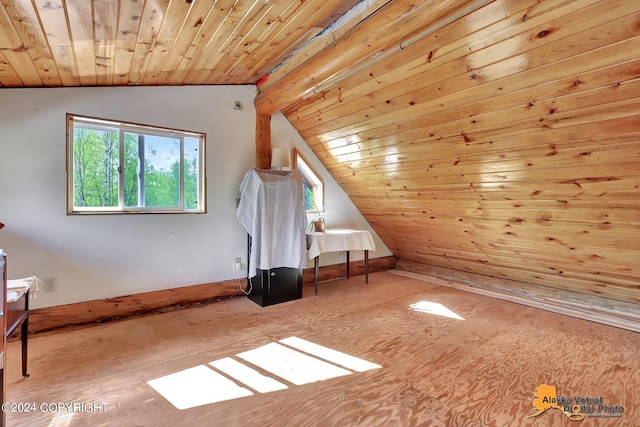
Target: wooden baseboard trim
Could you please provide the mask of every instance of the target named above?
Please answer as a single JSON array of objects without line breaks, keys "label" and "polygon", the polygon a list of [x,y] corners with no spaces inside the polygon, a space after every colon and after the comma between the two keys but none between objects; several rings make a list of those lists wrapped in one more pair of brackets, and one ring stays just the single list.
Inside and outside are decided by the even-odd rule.
[{"label": "wooden baseboard trim", "polygon": [[96,323],[153,312],[176,309],[194,305],[207,303],[226,298],[241,295],[238,279],[223,281],[142,293],[99,300],[94,300],[29,310],[29,333],[48,331],[64,327]]},{"label": "wooden baseboard trim", "polygon": [[577,295],[573,292],[548,289],[535,285],[530,285],[505,279],[482,275],[407,261],[399,260],[396,265],[395,274],[413,278],[435,284],[445,286],[513,302],[561,314],[612,326],[640,333],[640,316],[634,313],[634,304],[617,301],[607,301],[587,295]]},{"label": "wooden baseboard trim", "polygon": [[[246,290],[246,279],[240,280],[229,280],[143,293],[100,300],[95,300],[30,310],[29,315],[29,333],[48,331],[65,327],[90,324],[156,312],[175,310],[197,305],[210,303],[218,300],[244,295],[239,286]],[[319,281],[333,280],[346,276],[344,264],[320,267]],[[369,259],[369,273],[393,269],[397,260],[394,256]],[[364,274],[364,261],[355,261],[350,263],[350,271],[352,275]],[[313,268],[303,270],[303,285],[312,285],[314,280]]]}]

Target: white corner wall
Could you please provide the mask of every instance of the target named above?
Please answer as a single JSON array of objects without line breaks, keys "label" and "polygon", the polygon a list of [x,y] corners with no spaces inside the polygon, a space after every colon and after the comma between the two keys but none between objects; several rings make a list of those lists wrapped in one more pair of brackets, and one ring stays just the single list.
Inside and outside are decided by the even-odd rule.
[{"label": "white corner wall", "polygon": [[[10,279],[35,275],[41,278],[56,278],[56,292],[39,291],[31,306],[38,308],[244,277],[244,271],[234,270],[234,257],[241,257],[246,264],[246,233],[235,217],[235,200],[239,195],[238,187],[245,172],[255,164],[255,111],[253,107],[254,86],[191,86],[187,87],[116,87],[102,88],[0,89],[0,221],[7,225],[0,232],[0,246],[8,255],[8,274]],[[207,214],[100,215],[84,216],[66,216],[66,149],[66,113],[71,113],[207,133]],[[364,219],[284,117],[278,114],[272,121],[273,141],[288,141],[302,153],[323,176],[326,187],[327,209],[337,213],[327,217],[331,226],[369,227]],[[371,257],[387,256],[391,253],[376,236],[378,249]],[[243,102],[244,110],[236,111],[233,107],[236,100]],[[322,264],[333,263],[329,257]]]},{"label": "white corner wall", "polygon": [[[353,228],[370,230],[376,245],[376,251],[370,251],[370,258],[384,257],[393,255],[362,215],[344,191],[338,184],[307,144],[283,114],[278,112],[273,115],[271,123],[272,148],[295,148],[310,164],[323,180],[325,189],[325,208],[326,212],[325,219],[327,228]],[[346,261],[345,253],[327,253],[320,256],[320,265],[328,265],[342,263]],[[360,260],[364,258],[362,251],[356,251],[349,255],[351,260]],[[312,221],[315,215],[309,215],[308,221]],[[308,268],[314,266],[312,261],[307,264]]]}]

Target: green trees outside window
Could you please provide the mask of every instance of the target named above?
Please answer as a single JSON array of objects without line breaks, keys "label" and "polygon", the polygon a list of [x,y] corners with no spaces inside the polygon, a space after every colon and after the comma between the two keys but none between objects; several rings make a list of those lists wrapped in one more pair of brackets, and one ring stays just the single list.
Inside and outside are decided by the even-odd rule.
[{"label": "green trees outside window", "polygon": [[69,162],[72,167],[69,185],[72,203],[69,207],[70,213],[85,212],[147,212],[204,211],[204,135],[126,124],[115,123],[102,120],[69,116]]},{"label": "green trees outside window", "polygon": [[318,214],[322,213],[324,209],[324,186],[323,182],[319,176],[310,166],[297,151],[295,155],[296,168],[301,172],[303,182],[304,200],[306,211],[313,211]]}]

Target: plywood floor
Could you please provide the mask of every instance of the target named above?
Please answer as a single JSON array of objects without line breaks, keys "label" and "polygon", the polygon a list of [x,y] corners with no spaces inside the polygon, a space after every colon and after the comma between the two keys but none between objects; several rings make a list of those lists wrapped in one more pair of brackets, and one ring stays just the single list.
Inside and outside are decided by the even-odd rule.
[{"label": "plywood floor", "polygon": [[[640,426],[640,334],[540,310],[386,272],[370,274],[369,287],[364,286],[363,275],[321,284],[318,298],[313,296],[313,287],[305,287],[303,299],[263,308],[243,297],[174,312],[157,314],[73,330],[36,335],[30,338],[30,378],[20,378],[19,342],[10,342],[8,348],[8,402],[35,403],[35,413],[7,413],[8,426],[353,426]],[[180,371],[228,357],[241,360],[235,355],[294,336],[379,364],[381,368],[302,385],[281,380],[289,388],[178,410],[146,382]],[[558,396],[602,397],[603,404],[624,407],[624,413],[615,418],[586,417],[582,422],[572,421],[563,413],[553,408],[532,419],[534,393],[540,384],[554,385]],[[408,306],[421,301],[439,303],[465,319],[461,320],[410,310]],[[50,403],[105,403],[106,412],[53,411]]]}]

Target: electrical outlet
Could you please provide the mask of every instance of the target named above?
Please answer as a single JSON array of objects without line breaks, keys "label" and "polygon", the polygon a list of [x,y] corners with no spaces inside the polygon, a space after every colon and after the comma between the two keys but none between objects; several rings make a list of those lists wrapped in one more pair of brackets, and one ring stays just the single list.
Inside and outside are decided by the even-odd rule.
[{"label": "electrical outlet", "polygon": [[235,269],[237,270],[241,270],[242,268],[242,261],[241,257],[235,257]]},{"label": "electrical outlet", "polygon": [[43,279],[43,291],[46,292],[53,292],[57,290],[57,286],[56,279],[55,277],[47,277]]}]

